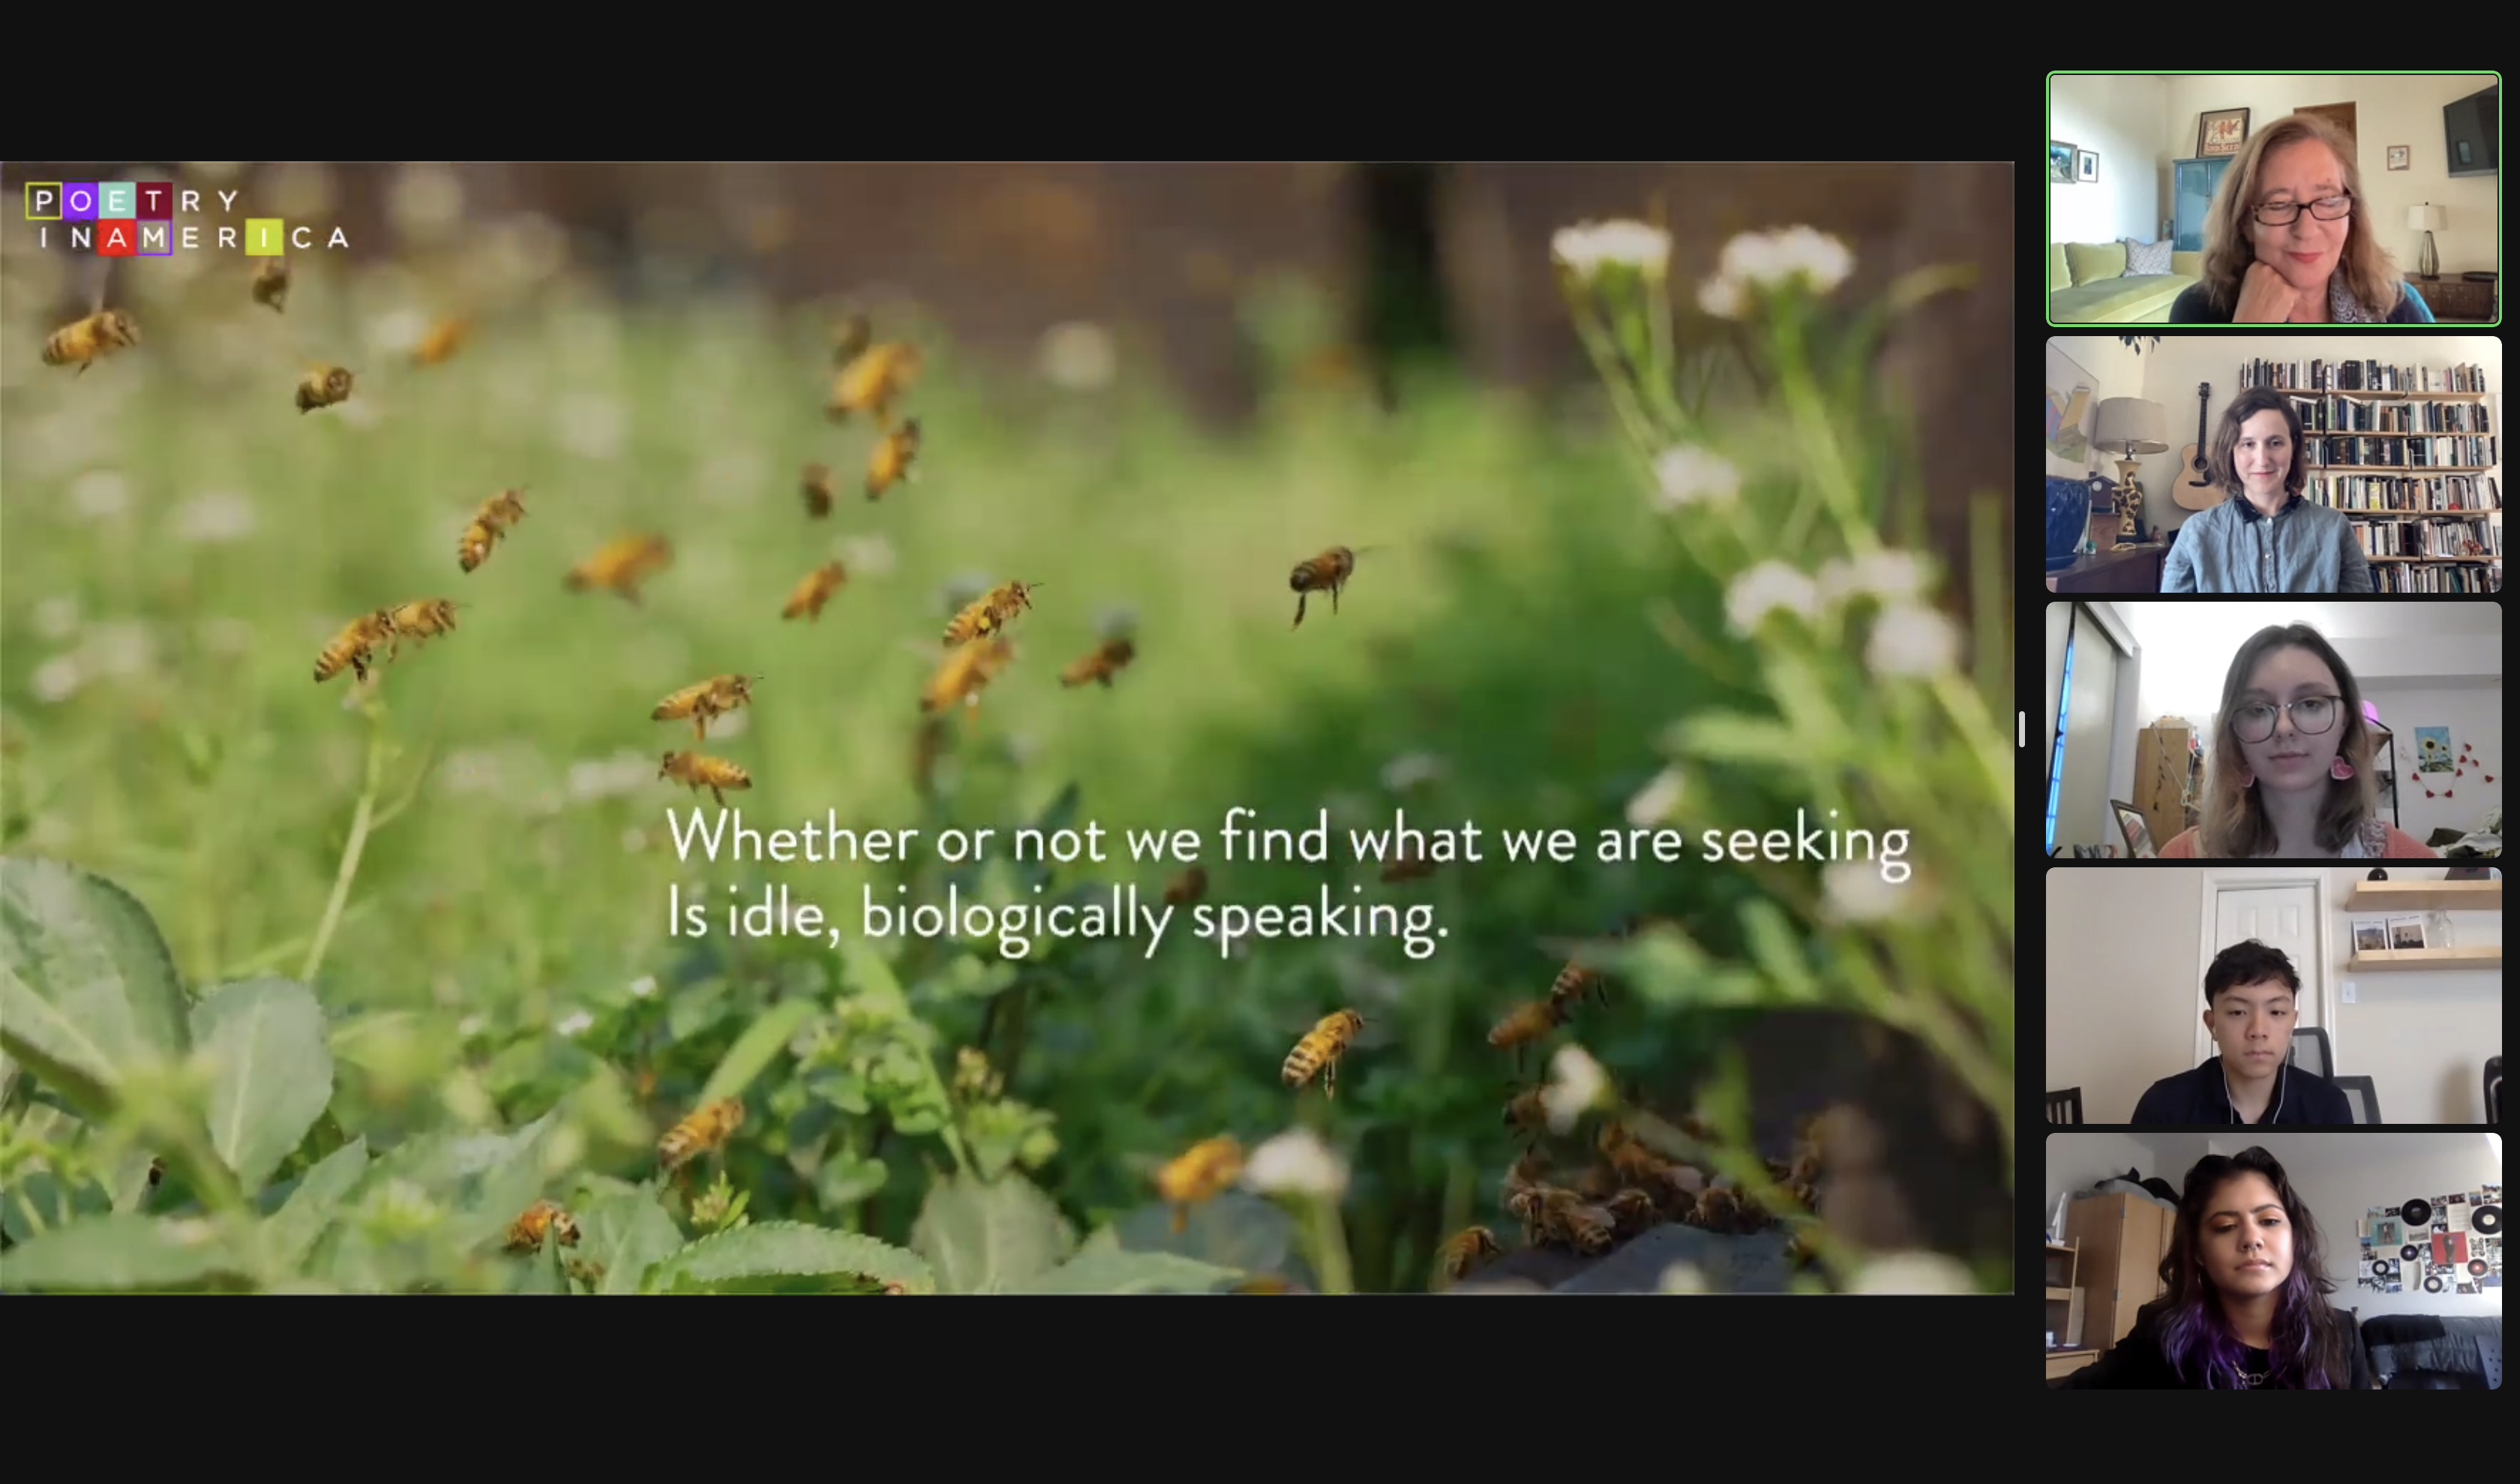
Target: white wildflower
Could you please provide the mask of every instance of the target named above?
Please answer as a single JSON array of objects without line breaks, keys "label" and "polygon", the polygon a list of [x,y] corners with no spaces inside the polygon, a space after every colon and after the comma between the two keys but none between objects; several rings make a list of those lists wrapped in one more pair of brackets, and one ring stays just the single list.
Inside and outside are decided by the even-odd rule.
[{"label": "white wildflower", "polygon": [[142,673],[150,668],[153,649],[150,633],[144,623],[132,620],[122,620],[91,626],[82,645],[83,669],[91,674],[124,676]]},{"label": "white wildflower", "polygon": [[1699,307],[1710,316],[1727,319],[1740,319],[1748,309],[1748,298],[1744,286],[1736,280],[1713,276],[1702,283],[1698,295]]},{"label": "white wildflower", "polygon": [[1552,1131],[1561,1136],[1570,1134],[1580,1116],[1601,1102],[1610,1083],[1599,1063],[1581,1047],[1572,1043],[1560,1046],[1552,1058],[1550,1082],[1543,1091],[1542,1100]]},{"label": "white wildflower", "polygon": [[1654,470],[1663,508],[1672,509],[1690,504],[1732,502],[1738,498],[1740,477],[1737,469],[1721,455],[1705,448],[1683,446],[1668,449],[1656,459]]},{"label": "white wildflower", "polygon": [[1820,599],[1814,578],[1780,561],[1770,560],[1735,577],[1727,593],[1728,618],[1734,632],[1746,636],[1755,632],[1761,621],[1773,612],[1783,611],[1808,620],[1817,614]]},{"label": "white wildflower", "polygon": [[1070,322],[1054,326],[1042,336],[1037,352],[1037,367],[1041,375],[1055,385],[1068,391],[1094,391],[1111,384],[1118,370],[1117,350],[1111,334],[1102,326],[1088,322]]},{"label": "white wildflower", "polygon": [[1345,1162],[1309,1130],[1297,1128],[1272,1137],[1253,1149],[1246,1164],[1243,1180],[1245,1186],[1262,1193],[1296,1193],[1336,1200],[1344,1192],[1349,1177]]},{"label": "white wildflower", "polygon": [[555,1023],[554,1030],[563,1037],[573,1038],[582,1034],[594,1024],[594,1018],[591,1012],[582,1009],[571,1012]]},{"label": "white wildflower", "polygon": [[1677,768],[1667,766],[1633,797],[1626,808],[1626,816],[1630,826],[1641,829],[1654,828],[1667,823],[1673,818],[1685,795],[1684,777]]},{"label": "white wildflower", "polygon": [[1966,1267],[1954,1258],[1932,1252],[1910,1252],[1883,1256],[1867,1263],[1857,1275],[1847,1291],[1863,1293],[1924,1294],[1977,1293],[1977,1284]]},{"label": "white wildflower", "polygon": [[256,528],[255,512],[251,501],[242,493],[230,490],[213,490],[197,495],[181,506],[176,515],[176,534],[180,540],[193,543],[233,541],[250,534]]},{"label": "white wildflower", "polygon": [[68,597],[46,598],[36,606],[35,622],[38,630],[45,638],[62,639],[75,631],[78,624],[78,607],[75,599]]},{"label": "white wildflower", "polygon": [[1852,270],[1852,255],[1842,240],[1801,225],[1780,231],[1739,234],[1725,246],[1719,264],[1719,276],[1767,288],[1780,287],[1799,278],[1807,282],[1814,292],[1825,294],[1841,284]]},{"label": "white wildflower", "polygon": [[646,975],[632,981],[628,988],[630,996],[634,998],[646,998],[653,996],[657,987],[653,975]]},{"label": "white wildflower", "polygon": [[1395,758],[1383,768],[1381,775],[1384,788],[1396,793],[1406,792],[1419,784],[1442,776],[1446,769],[1444,760],[1430,753],[1420,751],[1408,753]]},{"label": "white wildflower", "polygon": [[1657,1291],[1662,1294],[1700,1294],[1712,1291],[1702,1271],[1693,1263],[1678,1262],[1668,1267],[1661,1275]]},{"label": "white wildflower", "polygon": [[565,786],[571,797],[583,803],[639,792],[653,778],[655,764],[652,755],[624,750],[605,759],[579,761],[571,765]]},{"label": "white wildflower", "polygon": [[1886,881],[1879,861],[1844,860],[1828,864],[1822,872],[1826,913],[1834,921],[1851,923],[1882,920],[1914,902],[1904,880],[1898,884]]},{"label": "white wildflower", "polygon": [[1582,278],[1591,278],[1605,266],[1617,265],[1633,267],[1657,278],[1667,270],[1673,244],[1669,232],[1638,221],[1623,219],[1602,222],[1586,222],[1556,230],[1552,239],[1552,256]]},{"label": "white wildflower", "polygon": [[47,704],[57,704],[68,699],[81,687],[86,678],[76,654],[58,656],[39,667],[32,677],[31,686],[36,699]]},{"label": "white wildflower", "polygon": [[845,539],[840,545],[840,554],[846,570],[854,578],[878,578],[891,573],[896,563],[894,549],[887,538],[878,533],[869,536]]},{"label": "white wildflower", "polygon": [[1886,611],[1874,624],[1868,651],[1868,665],[1876,674],[1926,677],[1949,672],[1956,665],[1959,641],[1956,626],[1940,612],[1916,603],[1901,603]]},{"label": "white wildflower", "polygon": [[130,504],[128,481],[117,471],[99,469],[83,474],[73,485],[70,491],[71,509],[81,518],[96,521],[108,520],[125,514]]},{"label": "white wildflower", "polygon": [[486,1017],[478,1012],[465,1017],[459,1022],[457,1029],[460,1038],[469,1041],[482,1034],[486,1026]]},{"label": "white wildflower", "polygon": [[1851,559],[1832,559],[1822,565],[1817,580],[1823,602],[1838,606],[1868,596],[1892,604],[1923,597],[1931,572],[1923,558],[1906,551],[1880,550]]}]

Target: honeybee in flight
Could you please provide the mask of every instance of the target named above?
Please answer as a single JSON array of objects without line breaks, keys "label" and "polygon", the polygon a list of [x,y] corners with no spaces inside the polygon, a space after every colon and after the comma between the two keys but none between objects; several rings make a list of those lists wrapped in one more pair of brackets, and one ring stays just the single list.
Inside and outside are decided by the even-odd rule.
[{"label": "honeybee in flight", "polygon": [[752,682],[764,677],[729,673],[716,675],[673,692],[661,700],[652,712],[652,720],[691,719],[695,723],[696,739],[704,739],[708,720],[737,710],[750,701]]},{"label": "honeybee in flight", "polygon": [[979,691],[995,678],[1013,659],[1012,645],[1000,634],[949,650],[925,688],[921,701],[922,713],[932,713],[959,702],[975,708]]},{"label": "honeybee in flight", "polygon": [[1400,847],[1397,854],[1385,864],[1379,878],[1386,883],[1424,878],[1434,873],[1438,863],[1428,859],[1414,847]]},{"label": "honeybee in flight", "polygon": [[527,1255],[541,1249],[547,1231],[562,1246],[574,1247],[580,1242],[580,1231],[574,1219],[556,1202],[546,1199],[533,1202],[510,1227],[506,1241],[507,1251]]},{"label": "honeybee in flight", "polygon": [[316,683],[327,681],[347,666],[362,683],[367,679],[372,651],[379,644],[388,642],[395,633],[394,609],[388,607],[375,610],[351,621],[323,648],[314,667],[313,677]]},{"label": "honeybee in flight", "polygon": [[570,590],[602,589],[615,592],[634,605],[641,603],[639,588],[644,580],[671,565],[673,550],[661,534],[646,533],[621,537],[606,545],[571,571],[564,580]]},{"label": "honeybee in flight", "polygon": [[1335,1065],[1368,1023],[1356,1010],[1343,1008],[1322,1018],[1291,1049],[1282,1065],[1282,1079],[1287,1087],[1299,1090],[1319,1072],[1326,1097],[1335,1097]]},{"label": "honeybee in flight", "polygon": [[396,606],[391,613],[393,630],[385,659],[389,661],[397,656],[400,643],[407,638],[418,643],[450,632],[457,626],[456,606],[451,599],[437,598],[408,602]]},{"label": "honeybee in flight", "polygon": [[496,540],[526,514],[519,499],[524,486],[503,490],[480,505],[458,539],[459,568],[468,574],[487,560]]},{"label": "honeybee in flight", "polygon": [[831,469],[826,465],[818,462],[806,464],[803,469],[801,492],[809,517],[818,519],[827,517],[832,508],[834,495]]},{"label": "honeybee in flight", "polygon": [[103,309],[58,329],[46,339],[40,355],[43,365],[75,365],[80,376],[96,361],[118,350],[139,346],[142,340],[134,317],[122,309]]},{"label": "honeybee in flight", "polygon": [[413,362],[420,367],[439,365],[453,356],[469,337],[470,324],[461,318],[450,318],[436,323],[421,341],[413,352]]},{"label": "honeybee in flight", "polygon": [[1549,1126],[1544,1087],[1535,1086],[1521,1090],[1506,1103],[1502,1122],[1506,1126],[1514,1129],[1527,1140],[1535,1139]]},{"label": "honeybee in flight", "polygon": [[1298,596],[1298,606],[1292,626],[1301,626],[1310,594],[1325,591],[1329,594],[1335,617],[1340,593],[1355,570],[1357,550],[1344,546],[1335,546],[1295,565],[1290,574],[1289,586]]},{"label": "honeybee in flight", "polygon": [[1159,1197],[1172,1206],[1171,1229],[1178,1234],[1186,1229],[1191,1206],[1213,1198],[1239,1180],[1244,1166],[1244,1153],[1238,1141],[1231,1136],[1219,1136],[1200,1141],[1162,1167],[1154,1177]]},{"label": "honeybee in flight", "polygon": [[783,621],[802,616],[818,623],[820,613],[831,598],[847,580],[843,564],[835,560],[825,564],[805,576],[792,590],[783,610]]},{"label": "honeybee in flight", "polygon": [[943,630],[942,643],[949,648],[988,636],[1005,628],[1014,616],[1031,608],[1030,593],[1045,583],[1028,583],[1017,580],[999,585],[968,604],[951,619]]},{"label": "honeybee in flight", "polygon": [[1438,1250],[1429,1290],[1438,1290],[1463,1277],[1474,1265],[1496,1258],[1500,1250],[1492,1230],[1484,1226],[1472,1226],[1447,1239]]},{"label": "honeybee in flight", "polygon": [[721,1149],[745,1121],[745,1109],[741,1099],[729,1097],[707,1103],[670,1128],[659,1139],[657,1147],[661,1169],[669,1173],[678,1171],[700,1153]]},{"label": "honeybee in flight", "polygon": [[685,750],[664,754],[658,778],[683,782],[696,790],[706,787],[721,807],[725,806],[724,789],[745,790],[750,788],[752,780],[744,768],[727,760]]},{"label": "honeybee in flight", "polygon": [[923,365],[919,351],[907,343],[891,342],[871,347],[851,358],[838,374],[826,411],[832,422],[845,421],[850,414],[864,410],[879,425],[889,424],[889,407],[915,384]]},{"label": "honeybee in flight", "polygon": [[266,306],[278,313],[285,313],[285,301],[291,286],[291,270],[284,256],[265,259],[257,268],[252,278],[250,290],[253,301]]},{"label": "honeybee in flight", "polygon": [[870,452],[865,489],[867,500],[878,500],[886,489],[896,483],[916,482],[910,468],[920,449],[922,434],[918,418],[909,418],[883,434]]},{"label": "honeybee in flight", "polygon": [[321,366],[310,369],[297,385],[295,393],[295,403],[301,414],[322,408],[337,405],[348,399],[353,389],[354,375],[348,369],[338,366]]},{"label": "honeybee in flight", "polygon": [[1524,1048],[1542,1039],[1565,1021],[1556,1005],[1546,999],[1520,1004],[1499,1021],[1487,1035],[1488,1044],[1499,1049],[1510,1049],[1514,1052],[1517,1071],[1522,1067]]},{"label": "honeybee in flight", "polygon": [[1115,674],[1133,661],[1136,653],[1133,640],[1126,637],[1113,637],[1102,641],[1094,651],[1072,663],[1060,672],[1061,686],[1072,687],[1091,682],[1109,688]]},{"label": "honeybee in flight", "polygon": [[843,370],[864,352],[871,341],[872,327],[868,316],[862,313],[851,313],[833,328],[833,368]]},{"label": "honeybee in flight", "polygon": [[1208,876],[1204,865],[1193,864],[1180,873],[1164,887],[1163,900],[1167,905],[1176,906],[1196,902],[1204,896],[1208,885]]},{"label": "honeybee in flight", "polygon": [[1599,971],[1589,968],[1578,961],[1570,960],[1553,979],[1550,991],[1550,1000],[1569,1017],[1579,1001],[1589,994],[1602,1003],[1607,1003],[1607,993],[1603,975]]}]

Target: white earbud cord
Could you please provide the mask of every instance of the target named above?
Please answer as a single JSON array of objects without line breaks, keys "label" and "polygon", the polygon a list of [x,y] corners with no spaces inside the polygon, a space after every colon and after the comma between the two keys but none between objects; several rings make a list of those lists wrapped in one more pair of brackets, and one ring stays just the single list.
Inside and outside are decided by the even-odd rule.
[{"label": "white earbud cord", "polygon": [[[2273,1116],[2269,1119],[2270,1124],[2278,1120],[2285,1090],[2288,1086],[2289,1058],[2279,1070],[2278,1097]],[[2227,1113],[2232,1123],[2239,1123],[2236,1112],[2236,1100],[2229,1088],[2227,1067],[2224,1071],[2227,1096]]]}]

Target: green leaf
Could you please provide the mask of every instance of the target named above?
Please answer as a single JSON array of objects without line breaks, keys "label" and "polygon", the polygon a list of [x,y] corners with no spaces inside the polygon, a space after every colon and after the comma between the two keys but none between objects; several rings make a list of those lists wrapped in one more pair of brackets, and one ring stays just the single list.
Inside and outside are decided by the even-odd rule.
[{"label": "green leaf", "polygon": [[1244,1278],[1245,1273],[1168,1253],[1105,1249],[1085,1253],[1012,1291],[1034,1294],[1109,1294],[1150,1292],[1210,1293]]},{"label": "green leaf", "polygon": [[1822,990],[1812,971],[1808,957],[1783,910],[1771,901],[1760,899],[1743,905],[1741,916],[1748,947],[1775,985],[1792,1001],[1814,1004],[1822,998]]},{"label": "green leaf", "polygon": [[1041,832],[1047,855],[1047,838],[1061,829],[1072,827],[1081,806],[1081,790],[1078,783],[1071,780],[1047,804],[1030,827]]},{"label": "green leaf", "polygon": [[191,1051],[184,996],[173,961],[147,909],[121,888],[77,868],[47,859],[0,858],[0,1046],[97,1124],[107,1121],[115,1105],[114,1089],[134,1068],[182,1060]]},{"label": "green leaf", "polygon": [[1747,764],[1771,767],[1782,766],[1810,757],[1810,742],[1780,722],[1731,713],[1695,717],[1673,727],[1672,739],[1681,751],[1703,761]]},{"label": "green leaf", "polygon": [[323,1232],[369,1167],[369,1156],[363,1136],[341,1147],[310,1168],[297,1183],[285,1204],[260,1227],[265,1274],[274,1279],[292,1273],[304,1264]]},{"label": "green leaf", "polygon": [[941,1292],[960,1294],[1006,1291],[1050,1270],[1075,1250],[1075,1233],[1051,1198],[1020,1175],[1011,1174],[987,1184],[961,1175],[939,1176],[930,1187],[911,1233],[911,1246],[934,1267]]},{"label": "green leaf", "polygon": [[1165,1253],[1245,1273],[1282,1272],[1295,1246],[1296,1227],[1293,1218],[1279,1203],[1240,1191],[1227,1191],[1191,1207],[1183,1231],[1172,1230],[1173,1208],[1159,1203],[1136,1209],[1101,1233],[1116,1251]]},{"label": "green leaf", "polygon": [[787,1048],[795,1036],[823,1011],[813,999],[798,997],[780,1001],[752,1022],[723,1057],[697,1099],[698,1106],[725,1097],[738,1097]]},{"label": "green leaf", "polygon": [[684,1246],[684,1235],[651,1192],[639,1191],[606,1198],[589,1206],[581,1218],[580,1258],[603,1268],[600,1292],[608,1295],[638,1294],[646,1272]]},{"label": "green leaf", "polygon": [[9,1288],[54,1291],[120,1291],[186,1287],[215,1276],[245,1276],[249,1273],[211,1222],[200,1218],[162,1219],[124,1214],[100,1216],[58,1229],[10,1250],[3,1268]]},{"label": "green leaf", "polygon": [[843,935],[839,950],[844,969],[845,981],[853,992],[878,1007],[906,1011],[907,1002],[898,979],[889,963],[870,941],[854,935]]},{"label": "green leaf", "polygon": [[934,1293],[937,1281],[928,1265],[911,1252],[864,1235],[792,1223],[770,1223],[751,1226],[696,1240],[649,1270],[639,1291],[648,1294],[718,1291],[719,1284],[742,1284],[777,1277],[840,1280],[855,1277],[901,1284],[912,1293]]},{"label": "green leaf", "polygon": [[206,1120],[213,1147],[248,1192],[259,1189],[301,1141],[332,1099],[335,1072],[323,1011],[310,989],[286,979],[265,977],[217,986],[194,1006],[190,1026],[198,1053],[212,1062]]}]

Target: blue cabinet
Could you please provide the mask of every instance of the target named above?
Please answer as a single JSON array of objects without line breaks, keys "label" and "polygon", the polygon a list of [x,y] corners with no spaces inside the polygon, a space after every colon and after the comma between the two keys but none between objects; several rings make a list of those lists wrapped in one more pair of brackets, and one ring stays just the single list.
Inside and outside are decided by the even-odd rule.
[{"label": "blue cabinet", "polygon": [[2206,218],[2212,200],[2234,157],[2173,161],[2173,218],[2174,252],[2202,252]]}]

